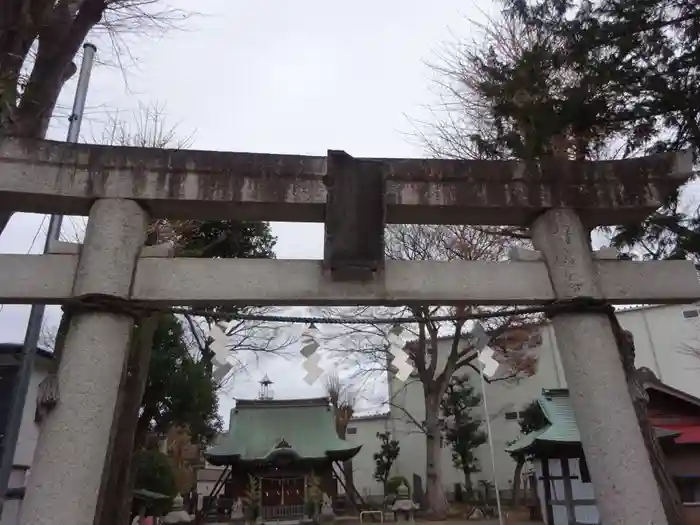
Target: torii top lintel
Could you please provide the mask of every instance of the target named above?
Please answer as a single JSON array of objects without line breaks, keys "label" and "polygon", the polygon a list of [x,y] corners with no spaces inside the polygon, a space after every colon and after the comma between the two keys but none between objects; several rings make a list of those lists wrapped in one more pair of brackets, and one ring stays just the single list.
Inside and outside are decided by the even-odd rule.
[{"label": "torii top lintel", "polygon": [[[99,197],[135,199],[145,205],[152,216],[188,219],[232,219],[301,222],[323,222],[326,215],[327,182],[334,179],[334,166],[342,165],[341,171],[361,177],[372,171],[383,187],[386,223],[527,225],[541,210],[556,207],[576,208],[587,226],[619,224],[639,221],[662,204],[665,197],[691,176],[692,158],[687,152],[613,161],[583,162],[556,160],[529,164],[518,162],[500,161],[424,159],[357,159],[340,152],[329,152],[329,157],[118,147],[3,138],[0,142],[0,210],[87,215],[92,202]],[[377,183],[363,186],[363,191],[377,189]]]}]

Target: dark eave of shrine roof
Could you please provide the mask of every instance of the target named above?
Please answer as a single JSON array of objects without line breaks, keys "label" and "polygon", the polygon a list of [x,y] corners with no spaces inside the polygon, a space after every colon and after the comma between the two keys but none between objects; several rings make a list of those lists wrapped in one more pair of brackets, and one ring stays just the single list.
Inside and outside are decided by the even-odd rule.
[{"label": "dark eave of shrine roof", "polygon": [[318,398],[294,399],[236,399],[236,409],[243,408],[276,408],[295,407],[320,406],[329,407],[330,403],[328,397],[320,397]]}]

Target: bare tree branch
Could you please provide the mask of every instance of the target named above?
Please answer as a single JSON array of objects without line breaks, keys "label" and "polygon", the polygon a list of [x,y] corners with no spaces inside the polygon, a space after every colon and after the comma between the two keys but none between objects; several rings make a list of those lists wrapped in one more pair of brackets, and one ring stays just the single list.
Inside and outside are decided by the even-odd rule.
[{"label": "bare tree branch", "polygon": [[[340,316],[398,317],[409,314],[419,321],[402,325],[402,336],[406,343],[403,349],[415,373],[403,386],[404,389],[417,382],[423,389],[425,422],[410,412],[414,409],[401,403],[396,397],[388,400],[388,405],[401,415],[400,419],[426,436],[427,457],[434,459],[443,429],[439,413],[439,403],[450,380],[457,371],[466,367],[478,371],[472,363],[477,354],[467,335],[472,326],[463,320],[444,322],[437,321],[438,316],[460,316],[485,310],[498,311],[493,308],[467,307],[455,308],[438,305],[408,305],[402,308],[363,307],[352,309],[325,309],[325,315]],[[499,261],[505,259],[510,248],[521,241],[502,235],[496,235],[488,229],[464,226],[404,225],[390,225],[386,232],[386,256],[390,259],[417,260],[484,260]],[[398,370],[392,363],[396,350],[388,344],[391,325],[343,325],[325,329],[323,346],[343,357],[342,361],[355,367],[355,378],[389,374],[390,378]],[[484,322],[485,328],[492,336],[492,346],[506,371],[497,378],[504,381],[532,374],[537,358],[521,350],[528,338],[505,337],[513,327],[524,333],[532,330],[532,319],[507,318],[495,318]],[[439,514],[444,510],[441,476],[435,461],[429,460],[426,467],[428,478],[427,486],[431,508]]]},{"label": "bare tree branch", "polygon": [[0,133],[31,138],[43,138],[65,82],[74,75],[77,69],[74,60],[88,34],[103,48],[112,52],[101,53],[100,63],[117,65],[124,73],[134,60],[131,50],[139,38],[156,36],[173,29],[184,29],[184,24],[194,13],[170,7],[162,0],[4,0],[0,5],[0,110]]}]

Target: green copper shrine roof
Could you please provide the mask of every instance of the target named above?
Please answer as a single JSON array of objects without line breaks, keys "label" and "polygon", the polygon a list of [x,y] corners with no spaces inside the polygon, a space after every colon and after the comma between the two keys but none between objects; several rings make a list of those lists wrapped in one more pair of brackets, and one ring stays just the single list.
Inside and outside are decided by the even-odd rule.
[{"label": "green copper shrine roof", "polygon": [[[556,389],[554,390],[543,390],[542,394],[537,401],[550,425],[542,429],[534,431],[521,437],[506,448],[506,452],[526,452],[532,450],[539,444],[549,443],[562,444],[580,444],[580,436],[571,404],[568,389]],[[654,428],[657,438],[676,437],[678,433],[659,428]]]},{"label": "green copper shrine roof", "polygon": [[231,412],[230,424],[228,433],[221,436],[220,441],[208,449],[205,453],[206,460],[215,465],[222,465],[240,462],[267,462],[282,454],[290,455],[295,459],[328,459],[344,461],[355,456],[361,447],[353,445],[337,437],[333,412],[326,398],[283,400],[237,400],[236,406]]}]

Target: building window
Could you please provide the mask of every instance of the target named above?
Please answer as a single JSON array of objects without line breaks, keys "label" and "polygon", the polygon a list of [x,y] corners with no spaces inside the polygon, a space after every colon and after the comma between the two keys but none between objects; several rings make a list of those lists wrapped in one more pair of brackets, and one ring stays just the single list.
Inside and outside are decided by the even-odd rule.
[{"label": "building window", "polygon": [[700,477],[692,477],[676,477],[675,479],[681,500],[684,503],[700,503]]},{"label": "building window", "polygon": [[587,464],[585,457],[579,458],[579,468],[581,480],[584,483],[591,483],[590,473]]},{"label": "building window", "polygon": [[349,435],[353,435],[357,433],[357,428],[355,427],[348,427],[346,431],[346,434]]},{"label": "building window", "polygon": [[519,413],[517,412],[506,412],[505,415],[505,419],[508,420],[517,420],[519,416]]},{"label": "building window", "polygon": [[687,311],[683,311],[683,317],[686,319],[694,318],[699,316],[700,314],[697,310],[685,310]]}]

